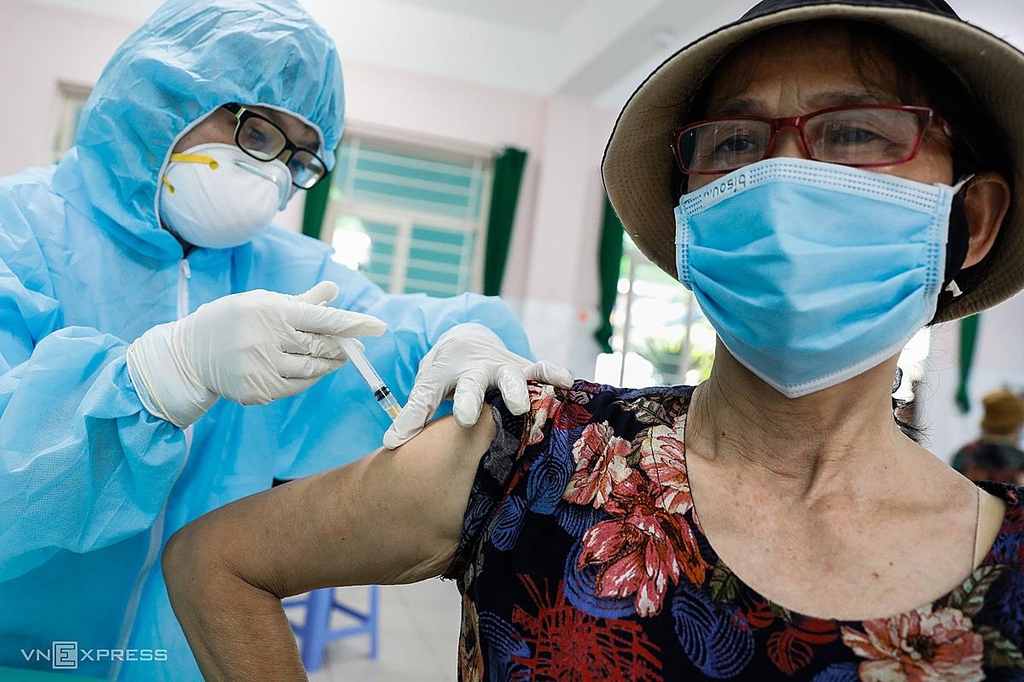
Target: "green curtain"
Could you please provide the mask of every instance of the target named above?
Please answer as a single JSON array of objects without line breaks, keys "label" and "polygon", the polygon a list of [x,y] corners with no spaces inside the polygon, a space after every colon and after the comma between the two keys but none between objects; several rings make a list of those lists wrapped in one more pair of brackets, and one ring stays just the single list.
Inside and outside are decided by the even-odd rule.
[{"label": "green curtain", "polygon": [[963,414],[970,410],[970,402],[968,390],[968,385],[976,344],[980,316],[976,314],[962,319],[959,326],[960,336],[959,369],[959,383],[956,393],[956,403]]},{"label": "green curtain", "polygon": [[494,159],[493,184],[487,228],[486,246],[484,258],[483,291],[484,295],[500,295],[513,227],[518,198],[526,163],[527,153],[517,148],[507,147]]},{"label": "green curtain", "polygon": [[613,330],[610,316],[616,299],[623,247],[623,226],[609,200],[605,194],[601,234],[598,252],[601,316],[602,324],[593,335],[605,354],[612,352],[610,341]]},{"label": "green curtain", "polygon": [[329,197],[332,180],[332,171],[328,173],[316,186],[306,192],[306,200],[303,214],[302,227],[303,234],[320,240],[323,221]]}]

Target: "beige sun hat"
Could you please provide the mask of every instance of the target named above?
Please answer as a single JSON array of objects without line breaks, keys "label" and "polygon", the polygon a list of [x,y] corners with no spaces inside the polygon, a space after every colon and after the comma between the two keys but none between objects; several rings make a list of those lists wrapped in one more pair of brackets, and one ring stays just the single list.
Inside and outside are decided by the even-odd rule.
[{"label": "beige sun hat", "polygon": [[980,105],[1003,131],[1013,167],[1011,210],[985,263],[985,274],[971,288],[940,311],[935,321],[955,320],[995,305],[1024,288],[1024,119],[1024,54],[1001,39],[960,19],[944,0],[765,0],[746,13],[742,18],[699,39],[670,56],[637,88],[621,111],[606,148],[602,165],[603,179],[611,202],[631,238],[644,254],[665,271],[676,278],[674,209],[679,201],[672,184],[675,161],[669,145],[669,131],[682,123],[683,109],[717,63],[742,42],[763,31],[778,26],[816,20],[850,20],[877,24],[907,37],[960,76]]}]

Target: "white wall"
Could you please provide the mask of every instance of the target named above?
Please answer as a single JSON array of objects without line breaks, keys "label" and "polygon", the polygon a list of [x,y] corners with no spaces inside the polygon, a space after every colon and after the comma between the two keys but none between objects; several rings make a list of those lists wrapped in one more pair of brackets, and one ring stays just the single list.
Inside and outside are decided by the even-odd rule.
[{"label": "white wall", "polygon": [[[412,140],[437,141],[479,149],[497,149],[511,144],[529,152],[505,280],[506,298],[521,317],[538,356],[565,365],[581,376],[592,376],[597,347],[588,339],[596,324],[597,296],[596,259],[601,200],[599,173],[600,157],[616,113],[570,97],[542,97],[404,72],[369,64],[343,63],[346,82],[347,120],[351,128],[382,132]],[[58,82],[92,85],[113,52],[137,24],[9,0],[0,0],[0,90],[4,104],[0,109],[0,176],[49,161]],[[302,201],[294,201],[278,221],[296,230],[301,221]]]}]

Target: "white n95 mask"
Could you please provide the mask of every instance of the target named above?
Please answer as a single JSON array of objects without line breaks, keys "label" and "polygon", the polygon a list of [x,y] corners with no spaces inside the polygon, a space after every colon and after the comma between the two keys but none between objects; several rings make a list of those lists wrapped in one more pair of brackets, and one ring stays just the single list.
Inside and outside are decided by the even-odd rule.
[{"label": "white n95 mask", "polygon": [[166,227],[183,240],[195,246],[213,248],[231,248],[250,241],[267,228],[278,211],[284,208],[292,193],[291,175],[286,165],[277,159],[268,162],[255,160],[233,144],[209,143],[193,147],[180,154],[173,154],[161,180],[160,217]]}]

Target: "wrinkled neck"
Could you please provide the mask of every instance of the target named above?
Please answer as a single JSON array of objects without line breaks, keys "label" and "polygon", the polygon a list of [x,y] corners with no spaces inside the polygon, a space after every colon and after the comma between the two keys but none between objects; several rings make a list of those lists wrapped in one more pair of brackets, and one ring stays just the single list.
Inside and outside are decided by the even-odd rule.
[{"label": "wrinkled neck", "polygon": [[912,445],[893,420],[891,393],[896,357],[840,384],[796,399],[786,398],[739,363],[719,341],[712,375],[695,392],[687,436],[687,450],[692,452],[691,442],[700,455],[720,461],[720,465],[738,467],[751,479],[773,487],[780,495],[801,498],[814,497],[858,478],[862,472],[885,469],[895,450]]}]

